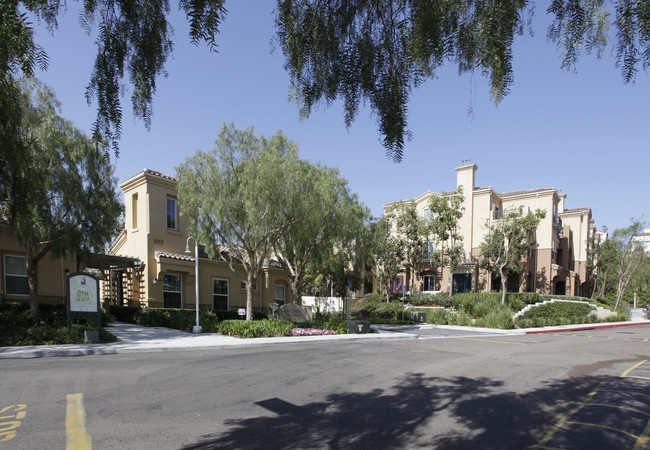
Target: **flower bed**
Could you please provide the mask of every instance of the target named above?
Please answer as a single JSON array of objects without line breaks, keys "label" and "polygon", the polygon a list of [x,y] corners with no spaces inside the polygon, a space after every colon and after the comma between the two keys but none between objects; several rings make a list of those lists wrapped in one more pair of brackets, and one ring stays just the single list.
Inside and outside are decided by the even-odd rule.
[{"label": "flower bed", "polygon": [[291,335],[296,336],[301,336],[322,335],[331,335],[338,334],[333,330],[324,329],[310,328],[293,328],[291,331]]}]

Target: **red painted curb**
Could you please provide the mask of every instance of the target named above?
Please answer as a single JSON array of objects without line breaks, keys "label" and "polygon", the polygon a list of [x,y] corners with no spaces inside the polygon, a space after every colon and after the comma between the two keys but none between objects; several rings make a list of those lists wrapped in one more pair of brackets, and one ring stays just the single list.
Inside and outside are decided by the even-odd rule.
[{"label": "red painted curb", "polygon": [[622,327],[637,326],[650,325],[650,321],[646,322],[619,323],[603,324],[586,324],[580,327],[565,328],[557,329],[553,329],[534,331],[527,331],[526,334],[537,334],[554,333],[574,331],[581,331],[598,329],[602,329]]}]

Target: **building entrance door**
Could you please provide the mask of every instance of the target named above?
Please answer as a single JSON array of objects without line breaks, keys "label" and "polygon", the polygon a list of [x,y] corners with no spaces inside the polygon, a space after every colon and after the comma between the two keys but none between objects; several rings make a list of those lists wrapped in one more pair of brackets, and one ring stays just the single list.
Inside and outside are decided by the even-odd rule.
[{"label": "building entrance door", "polygon": [[452,292],[453,294],[471,291],[472,278],[472,274],[453,274],[452,283]]}]

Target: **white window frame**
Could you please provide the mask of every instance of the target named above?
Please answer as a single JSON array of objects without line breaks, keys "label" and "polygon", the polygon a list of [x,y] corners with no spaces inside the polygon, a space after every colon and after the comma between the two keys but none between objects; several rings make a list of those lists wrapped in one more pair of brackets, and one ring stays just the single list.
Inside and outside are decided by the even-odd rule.
[{"label": "white window frame", "polygon": [[215,305],[215,297],[223,297],[225,294],[215,294],[215,281],[225,281],[226,285],[226,295],[225,293],[226,301],[226,306],[225,310],[229,310],[229,280],[224,278],[220,278],[212,277],[212,306],[213,310],[222,310],[221,308],[217,309]]},{"label": "white window frame", "polygon": [[[274,284],[274,289],[273,293],[274,299],[273,301],[279,305],[283,305],[286,304],[286,288],[285,286],[280,284],[276,284],[275,286]],[[276,295],[276,289],[281,287],[282,291],[282,298]]]},{"label": "white window frame", "polygon": [[[430,292],[435,291],[435,288],[436,278],[435,274],[426,274],[428,275],[423,275],[423,291],[426,292]],[[432,278],[433,281],[428,283],[426,281],[427,278]],[[429,288],[434,288],[432,289],[426,289],[427,283],[429,286]]]},{"label": "white window frame", "polygon": [[[167,229],[170,230],[174,230],[174,231],[178,230],[178,203],[176,198],[168,196],[166,202],[166,209],[167,213],[166,217]],[[170,205],[173,205],[173,213],[170,209]],[[170,227],[170,221],[172,218],[173,215],[173,222]]]},{"label": "white window frame", "polygon": [[[13,255],[5,254],[3,264],[4,272],[3,276],[4,282],[4,294],[9,296],[24,297],[29,297],[29,285],[27,284],[27,293],[23,294],[9,291],[7,282],[9,277],[16,278],[24,278],[27,283],[28,278],[26,267],[26,260],[25,256],[17,255]],[[26,268],[24,273],[9,273],[8,270],[9,265],[7,261],[8,258],[14,258],[21,259],[24,263],[20,266]]]},{"label": "white window frame", "polygon": [[[175,293],[180,293],[180,304],[179,306],[182,310],[183,304],[183,297],[182,278],[182,274],[166,273],[163,276],[163,284],[162,288],[163,296],[163,307],[170,307],[165,304],[165,293],[167,292],[177,294]],[[178,291],[174,290],[165,290],[165,276],[174,277],[179,279],[179,284],[178,282],[179,289]]]},{"label": "white window frame", "polygon": [[423,210],[423,218],[426,220],[431,220],[435,219],[435,212],[429,207],[425,207]]}]

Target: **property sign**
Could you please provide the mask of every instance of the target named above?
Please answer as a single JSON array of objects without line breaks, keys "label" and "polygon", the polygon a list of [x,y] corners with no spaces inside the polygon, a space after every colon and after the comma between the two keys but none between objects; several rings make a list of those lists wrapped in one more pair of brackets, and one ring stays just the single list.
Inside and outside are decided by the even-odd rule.
[{"label": "property sign", "polygon": [[71,329],[71,323],[73,319],[97,319],[98,333],[101,326],[101,314],[99,298],[99,282],[97,278],[87,273],[74,273],[67,276],[67,295],[68,329]]},{"label": "property sign", "polygon": [[70,312],[99,312],[99,292],[97,279],[87,274],[74,274],[69,276],[68,283],[69,283],[70,307]]},{"label": "property sign", "polygon": [[238,314],[239,316],[243,316],[246,315],[246,310],[243,308],[239,308],[238,310]]}]

